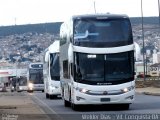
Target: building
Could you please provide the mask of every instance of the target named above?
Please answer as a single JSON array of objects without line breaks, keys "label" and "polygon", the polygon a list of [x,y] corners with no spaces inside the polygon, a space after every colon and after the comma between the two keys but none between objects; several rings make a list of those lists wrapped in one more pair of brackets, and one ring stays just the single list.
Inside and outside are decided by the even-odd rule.
[{"label": "building", "polygon": [[10,82],[10,78],[17,76],[18,77],[22,76],[26,76],[27,74],[27,69],[23,68],[24,69],[19,69],[15,66],[13,64],[9,64],[9,63],[5,61],[1,61],[0,64],[0,83],[9,83]]},{"label": "building", "polygon": [[156,64],[152,64],[150,67],[150,76],[160,76],[160,63],[154,63]]},{"label": "building", "polygon": [[135,57],[135,59],[136,61],[140,61],[141,59],[141,50],[139,45],[135,42],[134,41],[135,49],[135,53],[134,51]]}]

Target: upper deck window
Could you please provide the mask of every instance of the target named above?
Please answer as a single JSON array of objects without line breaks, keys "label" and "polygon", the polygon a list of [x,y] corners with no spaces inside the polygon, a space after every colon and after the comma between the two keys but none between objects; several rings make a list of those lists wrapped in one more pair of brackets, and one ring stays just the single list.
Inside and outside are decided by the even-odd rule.
[{"label": "upper deck window", "polygon": [[89,47],[115,47],[119,46],[128,45],[133,43],[132,31],[130,22],[128,18],[114,18],[110,19],[108,18],[104,19],[90,18],[84,18],[80,19],[75,19],[74,22],[74,44],[78,46]]}]

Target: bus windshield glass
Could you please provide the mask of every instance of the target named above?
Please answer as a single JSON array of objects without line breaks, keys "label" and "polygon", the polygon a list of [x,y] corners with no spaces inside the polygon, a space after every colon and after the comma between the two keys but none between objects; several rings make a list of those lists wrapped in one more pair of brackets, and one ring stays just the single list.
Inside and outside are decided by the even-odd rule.
[{"label": "bus windshield glass", "polygon": [[81,53],[75,53],[75,64],[74,68],[75,76],[75,80],[78,82],[88,84],[118,84],[128,82],[132,80],[133,80],[134,74],[134,67],[133,63],[134,63],[133,59],[134,55],[133,56],[133,51],[129,51],[131,52],[118,53],[114,54],[100,55],[99,54],[97,55]]},{"label": "bus windshield glass", "polygon": [[18,80],[19,85],[22,86],[26,86],[27,84],[27,78],[25,77],[20,77]]},{"label": "bus windshield glass", "polygon": [[84,18],[80,19],[75,19],[74,22],[74,39],[73,41],[74,45],[78,46],[89,47],[115,47],[119,46],[128,45],[133,43],[132,31],[130,22],[128,18],[114,18],[106,19],[88,18]]},{"label": "bus windshield glass", "polygon": [[50,65],[50,69],[51,79],[54,80],[60,80],[60,74],[59,61],[59,53],[54,53],[50,54],[50,62],[51,60]]},{"label": "bus windshield glass", "polygon": [[30,69],[29,72],[30,76],[29,74],[29,81],[33,83],[34,84],[43,84],[43,69]]}]

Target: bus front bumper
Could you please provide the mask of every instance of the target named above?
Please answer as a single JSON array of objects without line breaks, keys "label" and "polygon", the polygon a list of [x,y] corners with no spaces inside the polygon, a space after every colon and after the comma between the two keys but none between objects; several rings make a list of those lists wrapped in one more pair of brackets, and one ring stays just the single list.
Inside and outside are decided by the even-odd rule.
[{"label": "bus front bumper", "polygon": [[89,104],[93,105],[96,104],[94,105],[99,104],[129,104],[133,103],[133,102],[135,98],[135,90],[133,90],[129,91],[129,92],[117,95],[89,95],[84,93],[78,92],[75,93],[75,97],[73,103],[78,105],[79,104],[84,104],[88,105],[86,104],[90,105]]},{"label": "bus front bumper", "polygon": [[44,86],[35,86],[31,87],[28,87],[28,90],[31,91],[44,91]]},{"label": "bus front bumper", "polygon": [[61,93],[60,87],[54,87],[50,86],[48,92],[49,95],[60,95]]}]

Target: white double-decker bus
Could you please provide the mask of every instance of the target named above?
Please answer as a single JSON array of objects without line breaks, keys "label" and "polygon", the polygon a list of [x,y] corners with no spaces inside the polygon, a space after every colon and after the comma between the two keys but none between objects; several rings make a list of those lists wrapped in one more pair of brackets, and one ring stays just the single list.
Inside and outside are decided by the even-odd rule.
[{"label": "white double-decker bus", "polygon": [[56,97],[60,95],[61,94],[60,91],[60,76],[59,59],[59,42],[60,41],[56,40],[45,50],[43,62],[43,70],[44,82],[46,98],[50,98],[51,99]]},{"label": "white double-decker bus", "polygon": [[36,91],[40,91],[44,92],[44,88],[43,75],[43,63],[39,62],[35,63],[30,63],[28,67],[27,78],[27,82],[28,90],[26,91],[31,92]]},{"label": "white double-decker bus", "polygon": [[128,15],[102,14],[94,14],[92,15],[80,15],[71,17],[69,21],[64,23],[61,25],[60,34],[60,77],[61,85],[62,97],[64,101],[64,105],[67,106],[71,105],[72,109],[77,109],[78,106],[92,104],[90,105],[105,104],[115,104],[120,105],[125,109],[129,109],[129,105],[134,101],[135,93],[134,67],[134,48],[132,32],[131,24]]}]

